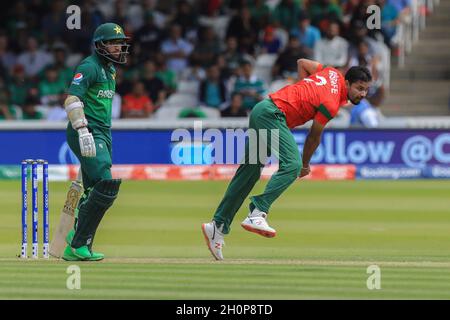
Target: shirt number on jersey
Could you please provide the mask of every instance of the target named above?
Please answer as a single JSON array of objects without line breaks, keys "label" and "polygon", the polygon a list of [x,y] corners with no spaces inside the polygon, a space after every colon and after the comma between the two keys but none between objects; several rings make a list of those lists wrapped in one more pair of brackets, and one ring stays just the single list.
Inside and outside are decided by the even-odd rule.
[{"label": "shirt number on jersey", "polygon": [[321,76],[316,75],[312,76],[314,77],[318,80],[316,81],[310,78],[305,78],[304,80],[306,81],[315,83],[318,86],[322,86],[327,84],[327,82],[326,78]]}]

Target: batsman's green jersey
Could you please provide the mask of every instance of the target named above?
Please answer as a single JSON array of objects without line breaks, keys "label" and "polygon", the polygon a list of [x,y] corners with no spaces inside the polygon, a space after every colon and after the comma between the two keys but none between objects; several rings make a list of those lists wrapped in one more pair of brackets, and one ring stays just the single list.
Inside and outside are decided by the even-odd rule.
[{"label": "batsman's green jersey", "polygon": [[109,129],[111,126],[111,117],[112,101],[115,91],[115,69],[111,62],[107,64],[100,61],[96,54],[95,53],[83,60],[77,68],[73,79],[68,91],[68,94],[79,97],[84,102],[84,111],[90,128],[96,127],[102,129]]},{"label": "batsman's green jersey", "polygon": [[80,149],[78,133],[74,130],[69,122],[67,129],[67,138],[69,146],[76,155],[80,162],[83,176],[83,184],[86,189],[90,188],[97,182],[102,179],[111,179],[111,173],[110,171],[112,163],[111,144],[111,118],[112,100],[115,93],[115,69],[112,63],[104,62],[94,53],[82,61],[76,69],[72,82],[68,90],[68,94],[76,96],[83,102],[85,115],[88,122],[88,127],[94,138],[96,147],[96,157],[92,158],[82,157]]}]

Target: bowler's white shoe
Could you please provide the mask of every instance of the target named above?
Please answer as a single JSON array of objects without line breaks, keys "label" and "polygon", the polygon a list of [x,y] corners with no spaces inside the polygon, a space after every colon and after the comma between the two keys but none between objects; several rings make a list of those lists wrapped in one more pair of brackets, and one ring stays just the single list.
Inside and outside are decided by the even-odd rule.
[{"label": "bowler's white shoe", "polygon": [[214,221],[202,224],[202,231],[208,247],[211,253],[216,260],[223,260],[222,248],[225,244],[223,237],[225,236],[217,229]]},{"label": "bowler's white shoe", "polygon": [[251,214],[240,224],[245,230],[256,233],[268,238],[276,237],[276,230],[269,226],[266,220],[267,214],[255,208]]}]

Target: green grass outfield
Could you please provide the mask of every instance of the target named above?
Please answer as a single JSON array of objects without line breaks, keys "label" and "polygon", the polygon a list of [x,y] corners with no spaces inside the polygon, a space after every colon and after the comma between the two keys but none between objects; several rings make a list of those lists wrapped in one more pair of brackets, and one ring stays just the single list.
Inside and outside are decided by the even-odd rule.
[{"label": "green grass outfield", "polygon": [[[224,250],[225,262],[214,262],[206,246],[200,230],[201,223],[209,221],[226,187],[228,182],[179,182],[125,181],[115,205],[106,215],[97,235],[95,249],[106,254],[107,260],[93,263],[55,261],[22,261],[14,257],[20,252],[20,181],[0,181],[1,222],[0,227],[0,299],[46,298],[57,299],[95,298],[120,299],[418,299],[450,299],[450,181],[357,181],[331,182],[300,181],[291,187],[274,206],[269,221],[278,233],[276,238],[269,239],[247,232],[238,225],[247,213],[246,204],[237,215]],[[51,230],[57,223],[69,183],[50,183]],[[70,290],[66,288],[67,275],[66,268],[75,263],[81,268],[81,290]],[[381,290],[367,290],[367,266],[377,264],[381,271]],[[261,192],[265,183],[259,183],[254,193]]]}]

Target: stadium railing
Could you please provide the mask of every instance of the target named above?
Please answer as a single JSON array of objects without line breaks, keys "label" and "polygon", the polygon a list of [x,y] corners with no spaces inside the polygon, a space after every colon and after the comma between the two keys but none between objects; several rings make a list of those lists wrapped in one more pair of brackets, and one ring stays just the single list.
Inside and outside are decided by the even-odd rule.
[{"label": "stadium railing", "polygon": [[426,18],[427,12],[432,13],[436,5],[438,5],[440,0],[411,0],[411,10],[409,14],[401,16],[397,32],[399,53],[398,66],[402,69],[405,65],[405,56],[411,53],[413,44],[419,40],[419,32],[425,28],[426,24]]}]

